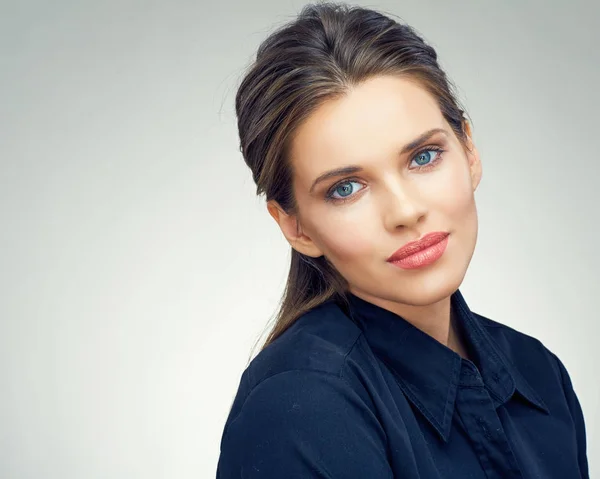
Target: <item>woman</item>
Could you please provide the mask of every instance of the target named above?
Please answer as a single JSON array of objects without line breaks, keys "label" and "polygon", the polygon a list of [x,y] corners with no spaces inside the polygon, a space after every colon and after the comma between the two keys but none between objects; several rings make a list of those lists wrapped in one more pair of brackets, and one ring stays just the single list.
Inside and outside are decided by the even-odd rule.
[{"label": "woman", "polygon": [[266,194],[268,209],[292,247],[291,268],[278,320],[262,350],[244,372],[223,433],[217,478],[526,478],[563,479],[588,477],[584,416],[567,372],[561,361],[538,340],[471,311],[459,290],[476,245],[478,223],[474,194],[482,175],[479,153],[473,143],[470,126],[432,49],[410,28],[372,10],[333,4],[307,5],[295,21],[279,29],[260,45],[256,61],[240,86],[236,100],[241,149],[260,193]]}]

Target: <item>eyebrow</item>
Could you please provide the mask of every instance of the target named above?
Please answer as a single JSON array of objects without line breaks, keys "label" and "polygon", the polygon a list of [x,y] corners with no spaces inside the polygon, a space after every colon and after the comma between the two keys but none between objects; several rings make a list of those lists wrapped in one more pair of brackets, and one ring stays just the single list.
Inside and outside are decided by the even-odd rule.
[{"label": "eyebrow", "polygon": [[[349,165],[328,171],[320,175],[313,183],[310,189],[310,193],[312,193],[317,185],[321,182],[333,177],[336,177],[359,172],[363,170],[363,168],[357,165]],[[433,136],[439,133],[441,133],[448,136],[448,130],[441,128],[434,128],[425,132],[405,145],[400,152],[400,156],[401,156],[413,150],[428,140]]]}]

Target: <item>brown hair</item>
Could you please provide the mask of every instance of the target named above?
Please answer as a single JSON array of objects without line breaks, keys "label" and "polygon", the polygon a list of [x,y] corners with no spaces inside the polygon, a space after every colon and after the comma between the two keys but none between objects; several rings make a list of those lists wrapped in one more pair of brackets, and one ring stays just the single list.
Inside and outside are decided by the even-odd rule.
[{"label": "brown hair", "polygon": [[[287,214],[297,214],[297,206],[292,189],[292,170],[288,153],[294,131],[322,103],[343,96],[350,88],[375,75],[399,75],[416,81],[437,99],[441,112],[463,146],[467,138],[465,117],[454,92],[454,87],[438,64],[436,52],[408,25],[400,23],[374,10],[337,3],[322,2],[305,5],[297,18],[279,28],[261,43],[254,62],[239,86],[235,102],[241,150],[244,160],[252,172],[258,195],[264,194],[267,201],[274,199]],[[324,256],[315,258],[304,255],[292,248],[289,275],[274,325],[264,344],[262,350],[276,339],[302,314],[329,299],[346,300],[347,282]]]}]

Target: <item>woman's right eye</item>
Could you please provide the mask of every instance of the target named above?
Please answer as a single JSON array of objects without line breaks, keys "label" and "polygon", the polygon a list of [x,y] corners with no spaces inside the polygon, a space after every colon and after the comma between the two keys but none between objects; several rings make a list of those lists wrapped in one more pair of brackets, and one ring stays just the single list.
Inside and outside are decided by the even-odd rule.
[{"label": "woman's right eye", "polygon": [[[345,180],[332,187],[326,195],[326,199],[330,201],[344,201],[352,197],[356,189],[350,185],[355,184],[361,185],[361,183],[357,181],[351,180]],[[333,196],[337,193],[340,196]]]}]

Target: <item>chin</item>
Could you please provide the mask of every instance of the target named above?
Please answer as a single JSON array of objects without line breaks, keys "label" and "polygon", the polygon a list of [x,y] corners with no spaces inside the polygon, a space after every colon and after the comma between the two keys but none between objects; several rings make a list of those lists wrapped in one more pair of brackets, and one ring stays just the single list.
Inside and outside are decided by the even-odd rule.
[{"label": "chin", "polygon": [[433,264],[430,269],[421,271],[412,277],[404,275],[398,276],[387,282],[388,286],[385,291],[380,292],[390,300],[415,306],[424,306],[436,303],[445,299],[452,295],[460,286],[466,274],[468,263],[457,261],[451,261],[446,264]]}]

